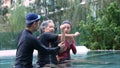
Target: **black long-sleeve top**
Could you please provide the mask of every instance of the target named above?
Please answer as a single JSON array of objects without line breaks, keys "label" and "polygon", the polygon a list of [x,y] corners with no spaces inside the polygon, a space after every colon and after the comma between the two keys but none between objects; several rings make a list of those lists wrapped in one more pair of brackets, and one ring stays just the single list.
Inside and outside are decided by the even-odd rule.
[{"label": "black long-sleeve top", "polygon": [[[59,41],[58,36],[58,34],[56,34],[49,32],[44,32],[46,33],[42,33],[38,39],[40,43],[41,42],[44,46],[45,44],[45,47],[53,48],[58,46]],[[50,63],[54,64],[58,64],[58,62],[56,56],[58,53],[57,51],[51,54],[52,53],[46,53],[42,52],[42,53],[38,51],[38,56],[37,65],[38,63],[41,67],[45,65],[46,64],[50,64]]]}]

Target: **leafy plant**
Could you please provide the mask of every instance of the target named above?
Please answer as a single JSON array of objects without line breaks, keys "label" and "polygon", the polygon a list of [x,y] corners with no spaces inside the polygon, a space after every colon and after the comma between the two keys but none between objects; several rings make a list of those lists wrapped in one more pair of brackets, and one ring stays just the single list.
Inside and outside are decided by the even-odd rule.
[{"label": "leafy plant", "polygon": [[83,45],[84,45],[92,49],[120,49],[120,28],[119,24],[120,20],[119,21],[120,15],[120,9],[117,4],[116,2],[112,2],[110,5],[110,6],[103,10],[99,9],[101,10],[98,10],[98,16],[95,20],[94,17],[92,15],[88,15],[88,19],[87,19],[88,21],[86,23],[83,21],[80,22],[79,26],[79,30],[82,31],[82,35],[81,33],[82,37],[81,35],[83,41]]},{"label": "leafy plant", "polygon": [[27,12],[25,7],[24,6],[20,6],[16,5],[17,6],[13,8],[15,9],[10,11],[10,16],[9,20],[10,24],[10,28],[12,32],[18,32],[22,30],[23,28],[24,30],[25,22],[25,12]]}]

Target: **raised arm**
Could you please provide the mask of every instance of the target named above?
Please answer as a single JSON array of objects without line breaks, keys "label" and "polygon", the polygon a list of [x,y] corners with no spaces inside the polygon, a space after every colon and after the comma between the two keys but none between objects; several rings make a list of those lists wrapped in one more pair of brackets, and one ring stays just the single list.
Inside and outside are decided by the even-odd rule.
[{"label": "raised arm", "polygon": [[63,42],[65,41],[65,30],[64,32],[65,26],[61,25],[61,27],[60,25],[61,32],[60,36],[59,33],[58,35],[60,38],[62,43]]}]

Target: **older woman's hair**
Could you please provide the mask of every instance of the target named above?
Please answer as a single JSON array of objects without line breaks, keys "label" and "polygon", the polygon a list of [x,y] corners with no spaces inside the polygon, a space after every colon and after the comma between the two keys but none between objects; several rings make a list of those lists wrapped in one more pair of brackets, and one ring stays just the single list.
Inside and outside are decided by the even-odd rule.
[{"label": "older woman's hair", "polygon": [[53,23],[53,20],[45,20],[47,21],[43,21],[40,26],[40,30],[42,34],[43,33],[45,28],[48,26],[48,23]]}]

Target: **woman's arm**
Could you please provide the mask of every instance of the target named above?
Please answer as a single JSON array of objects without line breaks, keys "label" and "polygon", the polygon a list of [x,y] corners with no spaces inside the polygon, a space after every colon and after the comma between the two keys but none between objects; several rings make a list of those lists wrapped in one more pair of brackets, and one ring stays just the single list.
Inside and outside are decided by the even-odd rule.
[{"label": "woman's arm", "polygon": [[77,53],[76,44],[74,38],[74,36],[71,40],[72,43],[71,46],[72,51],[75,55]]},{"label": "woman's arm", "polygon": [[[70,37],[79,36],[81,34],[78,32],[73,33],[75,34],[65,34],[65,37]],[[59,37],[63,36],[61,35],[63,34],[58,34]]]}]

